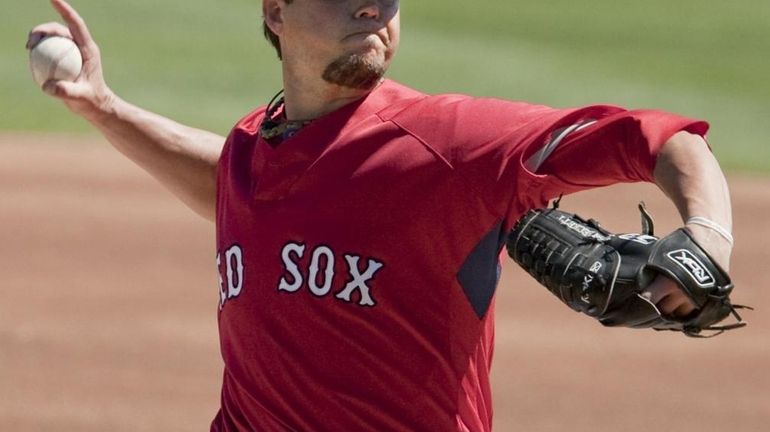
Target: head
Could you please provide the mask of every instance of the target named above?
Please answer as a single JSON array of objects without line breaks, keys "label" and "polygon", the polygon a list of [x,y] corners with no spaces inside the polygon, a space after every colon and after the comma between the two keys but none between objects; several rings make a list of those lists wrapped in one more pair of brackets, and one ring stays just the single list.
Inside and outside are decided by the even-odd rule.
[{"label": "head", "polygon": [[268,40],[272,43],[284,65],[284,70],[289,69],[292,74],[313,75],[330,83],[346,87],[361,89],[372,88],[385,73],[397,49],[399,40],[399,0],[263,0],[264,32]]}]

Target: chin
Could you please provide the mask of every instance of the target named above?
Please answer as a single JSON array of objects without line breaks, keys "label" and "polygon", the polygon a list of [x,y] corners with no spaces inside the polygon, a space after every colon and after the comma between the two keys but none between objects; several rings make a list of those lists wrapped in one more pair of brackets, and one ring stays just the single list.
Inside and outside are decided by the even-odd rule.
[{"label": "chin", "polygon": [[354,89],[367,90],[373,89],[380,81],[384,75],[387,68],[388,64],[382,51],[372,49],[364,52],[351,52],[339,57],[327,66],[323,74],[323,79],[328,82],[337,85]]}]

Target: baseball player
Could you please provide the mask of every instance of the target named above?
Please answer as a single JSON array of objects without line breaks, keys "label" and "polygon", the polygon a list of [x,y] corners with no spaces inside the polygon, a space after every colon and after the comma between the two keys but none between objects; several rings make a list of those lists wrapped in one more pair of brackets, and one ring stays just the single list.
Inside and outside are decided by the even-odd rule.
[{"label": "baseball player", "polygon": [[[654,181],[673,200],[685,220],[696,217],[711,223],[689,224],[687,229],[725,270],[732,246],[724,234],[731,230],[730,200],[724,178],[703,137],[709,128],[706,122],[658,111],[624,109],[606,105],[567,109],[459,95],[429,96],[383,77],[399,45],[399,2],[395,0],[262,0],[266,36],[277,48],[283,73],[283,94],[239,120],[227,138],[179,124],[133,106],[112,93],[102,77],[99,50],[81,17],[64,0],[51,0],[67,25],[44,23],[31,31],[28,48],[49,33],[74,38],[86,62],[78,82],[47,82],[43,89],[93,124],[120,151],[156,177],[197,213],[216,222],[220,337],[224,369],[220,408],[210,428],[216,431],[489,431],[493,422],[489,374],[493,348],[494,298],[506,235],[528,209],[542,206],[558,195],[619,182]],[[669,317],[686,317],[698,308],[673,280],[660,276],[646,289],[647,298]]]}]

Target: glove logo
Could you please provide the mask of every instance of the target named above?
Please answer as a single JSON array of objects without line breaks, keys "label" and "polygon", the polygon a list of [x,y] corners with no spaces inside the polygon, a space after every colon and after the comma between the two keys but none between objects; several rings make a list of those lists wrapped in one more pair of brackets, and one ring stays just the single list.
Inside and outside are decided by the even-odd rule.
[{"label": "glove logo", "polygon": [[635,242],[644,245],[649,245],[654,243],[658,241],[658,238],[650,235],[633,233],[624,234],[618,235],[618,238]]},{"label": "glove logo", "polygon": [[596,230],[588,227],[576,221],[569,217],[562,215],[560,215],[558,219],[560,223],[583,237],[596,240],[597,241],[604,242],[609,241],[611,237],[603,235]]},{"label": "glove logo", "polygon": [[600,261],[596,261],[590,268],[588,273],[584,276],[582,287],[582,291],[581,300],[587,304],[591,304],[590,296],[589,293],[591,289],[591,284],[594,280],[599,271],[602,267],[602,263]]},{"label": "glove logo", "polygon": [[590,268],[589,271],[593,273],[598,273],[601,268],[602,268],[602,264],[600,261],[596,261]]},{"label": "glove logo", "polygon": [[702,288],[709,288],[715,286],[715,280],[713,276],[708,270],[689,250],[683,249],[679,249],[666,254],[666,256],[680,267]]}]

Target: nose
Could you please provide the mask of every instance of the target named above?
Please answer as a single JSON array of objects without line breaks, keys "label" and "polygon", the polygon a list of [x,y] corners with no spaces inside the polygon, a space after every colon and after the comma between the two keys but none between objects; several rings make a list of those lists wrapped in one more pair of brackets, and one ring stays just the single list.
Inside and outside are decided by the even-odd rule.
[{"label": "nose", "polygon": [[368,1],[358,9],[355,14],[356,18],[371,19],[379,19],[381,14],[381,9],[378,1]]}]

